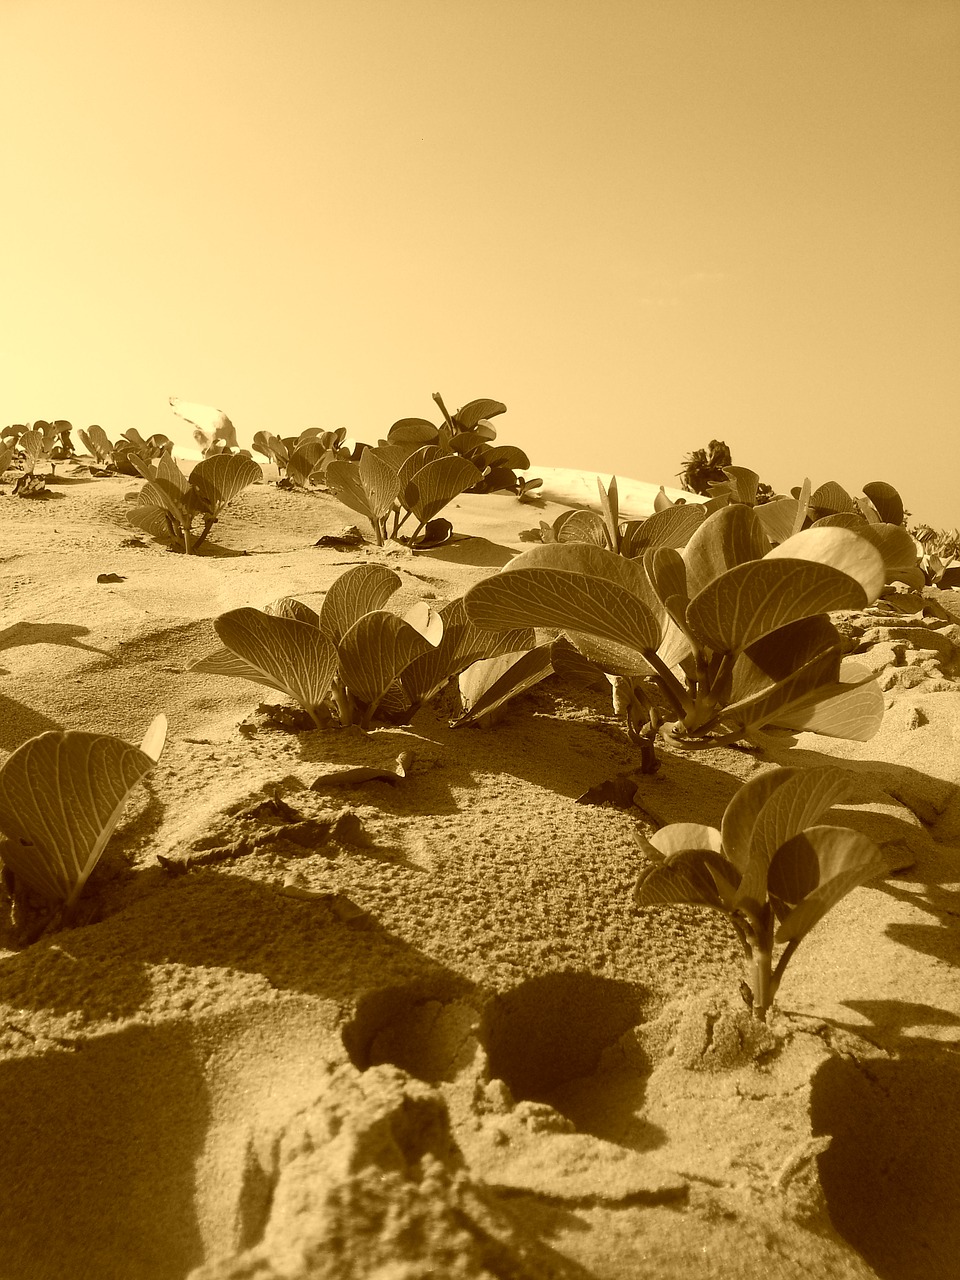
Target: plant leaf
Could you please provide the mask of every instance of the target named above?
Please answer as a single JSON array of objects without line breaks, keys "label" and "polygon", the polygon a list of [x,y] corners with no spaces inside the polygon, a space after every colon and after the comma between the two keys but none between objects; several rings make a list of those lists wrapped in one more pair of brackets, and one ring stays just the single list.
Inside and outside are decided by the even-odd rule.
[{"label": "plant leaf", "polygon": [[388,432],[387,438],[389,443],[393,445],[415,445],[419,447],[436,443],[439,436],[438,428],[432,423],[427,420],[419,418],[407,418],[396,421]]},{"label": "plant leaf", "polygon": [[648,549],[665,548],[679,550],[687,546],[696,530],[702,525],[707,517],[703,503],[684,503],[667,507],[644,519],[623,543],[621,553],[632,558],[642,556]]},{"label": "plant leaf", "polygon": [[797,531],[797,521],[800,510],[800,502],[792,497],[782,497],[755,507],[756,514],[770,542],[775,545],[784,542]]},{"label": "plant leaf", "polygon": [[412,476],[402,494],[402,502],[422,524],[434,517],[454,498],[480,480],[482,475],[473,464],[456,455],[439,458],[423,467]]},{"label": "plant leaf", "polygon": [[467,710],[456,722],[457,726],[476,721],[483,716],[489,714],[551,674],[553,670],[550,654],[551,645],[547,644],[519,653],[510,653],[478,661],[462,672],[459,679],[461,698]]},{"label": "plant leaf", "polygon": [[376,520],[380,520],[390,511],[398,497],[399,489],[398,473],[379,456],[377,450],[369,448],[363,452],[358,465],[361,482],[367,494],[371,512]]},{"label": "plant leaf", "polygon": [[430,641],[402,618],[385,610],[377,610],[364,614],[345,632],[338,646],[341,677],[352,695],[373,710],[407,665],[433,648]]},{"label": "plant leaf", "polygon": [[140,750],[156,763],[161,756],[166,739],[168,724],[166,716],[161,713],[156,716],[148,727],[140,744]]},{"label": "plant leaf", "polygon": [[847,491],[835,481],[829,481],[817,488],[811,495],[809,502],[810,507],[819,515],[834,513],[855,512],[856,508],[854,501]]},{"label": "plant leaf", "polygon": [[191,472],[189,481],[190,485],[200,499],[199,508],[216,518],[225,506],[245,488],[263,479],[262,468],[250,458],[232,454],[219,454],[207,458],[197,464]]},{"label": "plant leaf", "polygon": [[770,723],[799,732],[806,731],[854,741],[869,741],[878,731],[883,719],[884,699],[878,683],[867,667],[845,660],[841,665],[841,680],[835,684],[818,689],[807,702],[778,713]]},{"label": "plant leaf", "polygon": [[574,542],[594,545],[609,550],[609,542],[603,518],[595,512],[587,510],[575,510],[564,522],[557,536],[558,543]]},{"label": "plant leaf", "polygon": [[[97,862],[122,813],[129,792],[156,762],[149,754],[113,736],[69,730],[47,732],[26,742],[8,758],[0,772],[0,829],[9,839],[0,849],[3,861],[27,886],[47,898],[72,906]],[[157,733],[152,725],[147,735],[149,745],[156,747]]]},{"label": "plant leaf", "polygon": [[[463,597],[468,617],[479,626],[503,629],[518,626],[551,627],[566,631],[577,631],[622,645],[631,650],[657,649],[661,632],[659,620],[643,600],[613,581],[580,573],[535,567],[501,572],[472,586]],[[525,555],[564,549],[551,546],[533,549]],[[627,564],[631,563],[609,553],[600,552]]]},{"label": "plant leaf", "polygon": [[288,478],[295,484],[302,486],[306,486],[313,472],[330,451],[317,437],[310,437],[300,443],[289,455],[286,466]]},{"label": "plant leaf", "polygon": [[364,615],[380,610],[403,583],[399,575],[383,566],[371,564],[351,567],[334,580],[323,599],[318,616],[318,626],[334,644],[339,646],[344,635]]},{"label": "plant leaf", "polygon": [[773,790],[758,811],[751,834],[749,858],[734,903],[755,915],[766,901],[768,868],[776,852],[797,834],[814,825],[831,806],[850,795],[850,778],[843,769],[827,766],[796,771]]},{"label": "plant leaf", "polygon": [[736,878],[736,873],[727,860],[711,849],[695,850],[688,849],[671,856],[667,862],[651,867],[640,876],[634,896],[635,903],[641,907],[675,904],[703,905],[722,911],[727,909],[715,878],[709,869],[713,866],[722,880],[729,876]]},{"label": "plant leaf", "polygon": [[456,412],[454,416],[459,427],[464,430],[470,430],[476,427],[481,420],[488,419],[506,412],[506,405],[493,399],[481,398],[469,402]]},{"label": "plant leaf", "polygon": [[288,693],[285,685],[249,663],[226,647],[221,647],[205,657],[192,663],[188,670],[208,674],[246,679],[264,685],[281,693]]},{"label": "plant leaf", "polygon": [[533,628],[498,631],[481,629],[469,620],[464,609],[462,597],[443,605],[440,612],[444,631],[439,646],[416,659],[404,669],[400,677],[404,690],[412,703],[428,702],[447,681],[475,662],[482,659],[529,649],[536,645]]},{"label": "plant leaf", "polygon": [[711,850],[719,854],[723,852],[721,833],[716,828],[693,822],[670,823],[658,829],[649,839],[648,843],[666,858],[685,851],[704,850]]},{"label": "plant leaf", "polygon": [[280,598],[264,607],[264,612],[273,616],[289,618],[314,626],[320,627],[320,619],[316,611],[290,595]]},{"label": "plant leaf", "polygon": [[687,570],[688,591],[692,599],[712,581],[740,564],[762,558],[768,551],[768,540],[753,509],[739,503],[724,507],[710,515],[694,530],[682,553]]},{"label": "plant leaf", "polygon": [[376,526],[377,520],[369,497],[362,482],[359,463],[338,459],[330,463],[326,468],[325,479],[328,486],[343,505],[367,518]]},{"label": "plant leaf", "polygon": [[726,856],[740,872],[744,872],[749,864],[754,826],[763,807],[776,790],[799,771],[794,767],[780,767],[759,775],[741,786],[729,802],[723,815],[721,827],[722,848]]},{"label": "plant leaf", "polygon": [[775,560],[765,559],[739,565],[709,583],[689,604],[686,614],[687,628],[704,644],[718,652],[736,652],[793,621],[833,610],[863,608],[868,601],[862,587],[855,579],[827,564],[781,557]]},{"label": "plant leaf", "polygon": [[902,525],[880,523],[864,525],[859,532],[879,550],[884,562],[886,582],[901,581],[907,585],[920,589],[926,584],[922,570],[918,566],[918,555],[917,546],[912,536]]},{"label": "plant leaf", "polygon": [[779,849],[769,868],[768,883],[771,900],[793,908],[783,917],[775,939],[779,943],[800,939],[849,891],[887,870],[887,864],[879,849],[863,834],[846,827],[815,826],[796,835]]},{"label": "plant leaf", "polygon": [[415,602],[402,616],[404,621],[425,638],[435,650],[440,644],[443,636],[443,621],[441,615],[430,607],[425,601],[420,600]]},{"label": "plant leaf", "polygon": [[899,493],[894,486],[882,481],[874,481],[863,486],[863,493],[870,499],[884,523],[895,525],[902,525],[904,520],[904,510],[902,500]]},{"label": "plant leaf", "polygon": [[794,535],[785,542],[767,552],[764,559],[768,561],[783,558],[802,559],[831,566],[860,582],[869,603],[877,599],[884,585],[885,571],[882,556],[875,546],[859,531],[841,528],[811,527]]},{"label": "plant leaf", "polygon": [[238,657],[261,673],[261,682],[270,682],[294,699],[313,716],[325,699],[331,687],[337,664],[337,649],[320,629],[290,618],[271,616],[253,608],[245,607],[226,612],[214,620],[214,627],[223,644]]}]

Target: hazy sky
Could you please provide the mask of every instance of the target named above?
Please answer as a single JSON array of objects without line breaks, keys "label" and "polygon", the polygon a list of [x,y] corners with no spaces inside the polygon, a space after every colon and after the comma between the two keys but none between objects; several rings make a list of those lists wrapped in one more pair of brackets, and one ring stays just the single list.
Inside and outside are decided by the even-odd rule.
[{"label": "hazy sky", "polygon": [[0,423],[57,417],[186,438],[166,404],[169,394],[225,409],[245,443],[261,427],[285,434],[318,424],[373,441],[401,416],[437,417],[430,393],[441,390],[451,408],[482,395],[506,402],[500,439],[523,446],[535,461],[672,483],[684,453],[718,436],[777,489],[833,478],[853,489],[880,477],[898,485],[913,515],[936,524],[960,525],[960,4],[952,0],[129,0],[0,0],[0,231],[3,313],[0,341]]}]

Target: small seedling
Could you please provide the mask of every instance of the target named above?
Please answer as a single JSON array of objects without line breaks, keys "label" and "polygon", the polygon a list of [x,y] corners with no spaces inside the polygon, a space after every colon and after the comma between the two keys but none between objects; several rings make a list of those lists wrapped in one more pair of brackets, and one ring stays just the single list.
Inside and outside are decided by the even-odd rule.
[{"label": "small seedling", "polygon": [[[634,899],[641,908],[673,903],[707,906],[725,914],[734,926],[746,960],[750,1002],[755,1019],[765,1021],[789,961],[806,933],[850,890],[884,872],[887,866],[878,848],[865,835],[846,827],[814,824],[835,804],[849,797],[849,775],[837,767],[810,769],[776,768],[743,785],[727,806],[719,829],[694,823],[676,823],[660,828],[648,842],[659,861],[641,876]],[[783,947],[774,966],[774,951]]]},{"label": "small seedling", "polygon": [[28,741],[10,755],[0,770],[0,830],[6,838],[0,845],[0,858],[17,879],[34,892],[71,910],[86,883],[120,818],[131,790],[159,759],[166,736],[166,719],[162,714],[153,720],[138,749],[114,736],[71,730],[46,732]]},{"label": "small seedling", "polygon": [[[132,523],[186,554],[195,553],[206,539],[225,506],[246,487],[263,479],[260,466],[247,457],[222,453],[206,458],[195,466],[186,480],[169,453],[164,452],[155,466],[145,462],[137,455],[131,455],[131,461],[148,482],[139,492],[127,495],[127,501],[132,504],[128,517]],[[194,535],[194,524],[199,518],[204,526],[198,536]]]}]

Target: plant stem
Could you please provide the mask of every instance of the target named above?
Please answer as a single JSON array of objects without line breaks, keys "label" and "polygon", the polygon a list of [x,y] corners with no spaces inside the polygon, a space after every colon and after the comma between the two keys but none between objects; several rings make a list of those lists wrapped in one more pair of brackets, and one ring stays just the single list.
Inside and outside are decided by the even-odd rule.
[{"label": "plant stem", "polygon": [[643,656],[654,670],[658,684],[680,718],[692,711],[693,706],[685,691],[680,683],[656,652],[652,650],[643,650]]},{"label": "plant stem", "polygon": [[443,414],[445,421],[451,432],[455,432],[454,424],[447,410],[440,393],[433,393],[432,397],[440,408]]},{"label": "plant stem", "polygon": [[352,701],[343,683],[338,677],[334,679],[331,689],[341,727],[348,727],[352,722]]}]

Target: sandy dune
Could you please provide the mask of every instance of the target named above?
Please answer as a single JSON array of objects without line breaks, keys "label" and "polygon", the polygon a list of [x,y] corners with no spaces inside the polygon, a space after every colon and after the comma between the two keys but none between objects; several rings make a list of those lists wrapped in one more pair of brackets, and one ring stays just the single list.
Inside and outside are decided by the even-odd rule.
[{"label": "sandy dune", "polygon": [[[223,610],[292,594],[314,604],[346,565],[380,561],[401,574],[399,603],[452,598],[527,546],[520,534],[572,504],[596,504],[593,474],[532,467],[546,481],[539,505],[504,495],[463,495],[449,512],[463,541],[418,555],[398,546],[331,551],[313,543],[357,519],[327,495],[253,487],[228,510],[204,555],[179,557],[124,524],[125,478],[58,477],[46,502],[21,500],[0,488],[0,759],[45,729],[85,728],[137,741],[156,712],[170,719],[166,752],[133,799],[83,898],[82,922],[26,944],[8,921],[0,966],[0,1089],[5,1100],[0,1238],[3,1280],[307,1280],[493,1280],[632,1280],[643,1277],[787,1280],[802,1276],[916,1280],[960,1275],[960,754],[960,594],[935,592],[845,619],[850,640],[879,671],[889,704],[881,734],[864,745],[800,736],[777,762],[821,763],[826,752],[854,774],[860,801],[842,814],[886,848],[892,874],[853,892],[810,934],[791,963],[769,1029],[752,1024],[738,996],[739,953],[724,920],[684,909],[641,912],[631,904],[645,835],[669,820],[716,821],[739,783],[773,761],[734,749],[666,757],[628,811],[576,803],[584,790],[639,764],[605,696],[546,682],[512,705],[496,729],[450,728],[448,708],[420,712],[410,727],[283,732],[256,712],[268,689],[186,670],[217,644],[210,619]],[[298,842],[264,802],[279,793],[306,823],[358,815],[362,841]],[[387,765],[404,749],[416,758],[405,782],[310,790],[317,776],[352,765]],[[649,514],[658,486],[619,480],[623,515]],[[176,871],[176,864],[214,849],[223,860]]]}]

